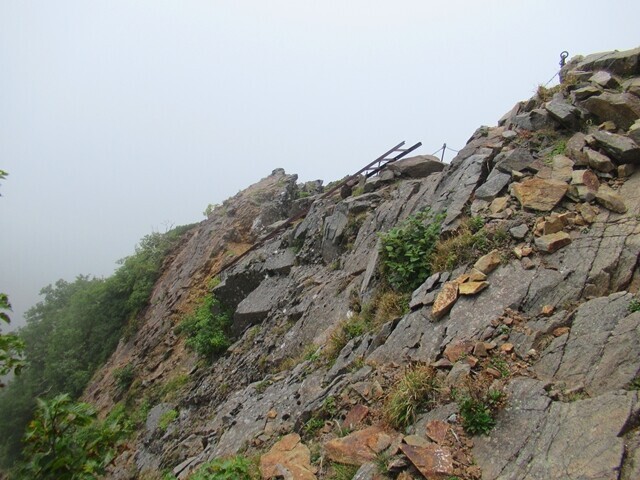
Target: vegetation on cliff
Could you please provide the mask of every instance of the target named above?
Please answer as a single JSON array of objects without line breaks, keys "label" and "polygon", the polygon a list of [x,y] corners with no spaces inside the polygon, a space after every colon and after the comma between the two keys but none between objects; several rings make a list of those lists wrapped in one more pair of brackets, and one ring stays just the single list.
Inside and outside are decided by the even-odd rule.
[{"label": "vegetation on cliff", "polygon": [[107,278],[95,278],[80,275],[72,282],[61,280],[42,289],[44,299],[26,313],[27,325],[17,333],[25,345],[25,357],[28,365],[22,374],[0,393],[0,429],[3,433],[0,443],[0,464],[6,467],[17,462],[22,446],[20,441],[36,406],[36,397],[50,399],[59,394],[69,394],[71,399],[78,397],[98,367],[104,363],[114,350],[125,329],[134,329],[136,317],[147,305],[154,284],[160,275],[163,261],[191,226],[181,226],[162,234],[155,232],[144,237],[137,246],[134,254],[120,261],[120,266],[113,275]]}]

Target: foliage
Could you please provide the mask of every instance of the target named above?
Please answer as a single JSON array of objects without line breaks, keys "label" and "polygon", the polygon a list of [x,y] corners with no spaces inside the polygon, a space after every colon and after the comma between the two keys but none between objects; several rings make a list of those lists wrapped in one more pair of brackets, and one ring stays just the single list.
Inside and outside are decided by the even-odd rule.
[{"label": "foliage", "polygon": [[177,244],[189,226],[175,228],[163,234],[153,233],[143,238],[132,255],[122,260],[116,272],[106,279],[79,276],[72,282],[61,280],[42,289],[43,300],[27,311],[25,315],[27,323],[17,334],[25,345],[24,353],[28,366],[0,394],[0,465],[6,467],[18,460],[21,447],[21,438],[36,406],[35,398],[45,395],[49,398],[66,392],[74,399],[81,393],[95,371],[113,352],[127,323],[134,324],[137,314],[146,308],[153,286],[159,275],[165,258]]},{"label": "foliage", "polygon": [[166,431],[169,425],[178,418],[179,415],[176,409],[170,409],[162,414],[159,419],[158,426],[162,431]]},{"label": "foliage", "polygon": [[382,242],[382,273],[387,277],[389,284],[401,291],[411,291],[418,287],[432,272],[431,256],[439,237],[441,225],[445,215],[433,215],[427,208],[408,218],[400,225],[379,236]]},{"label": "foliage", "polygon": [[628,306],[628,311],[632,313],[640,311],[640,301],[636,299],[632,299]]},{"label": "foliage", "polygon": [[495,412],[505,396],[502,391],[491,389],[484,392],[477,388],[470,388],[466,391],[458,396],[457,400],[463,428],[468,433],[472,435],[482,434],[487,435],[496,424],[495,417]]},{"label": "foliage", "polygon": [[350,480],[354,477],[357,472],[359,468],[358,466],[335,463],[332,463],[332,467],[333,473],[329,478],[331,480]]},{"label": "foliage", "polygon": [[436,372],[432,367],[424,365],[416,365],[409,368],[390,390],[385,403],[384,412],[387,419],[392,426],[399,429],[404,428],[414,422],[418,413],[423,409],[434,405],[439,393],[440,385],[436,377]]},{"label": "foliage", "polygon": [[131,385],[134,379],[134,368],[132,364],[127,364],[126,366],[119,368],[115,369],[113,375],[115,379],[116,383],[116,387],[119,393],[125,392]]},{"label": "foliage", "polygon": [[55,397],[48,401],[37,399],[37,409],[33,420],[29,425],[24,441],[26,445],[24,451],[25,463],[20,469],[22,478],[55,479],[93,479],[105,473],[105,468],[115,456],[119,442],[130,432],[131,426],[122,421],[122,411],[118,411],[103,422],[97,421],[95,410],[89,404],[73,402],[68,394],[63,394]]},{"label": "foliage", "polygon": [[211,294],[207,294],[200,302],[193,313],[187,316],[180,324],[177,329],[177,333],[183,334],[187,336],[186,345],[193,350],[199,355],[208,359],[221,354],[230,346],[231,342],[227,332],[231,322],[231,312],[223,308],[219,301]]},{"label": "foliage", "polygon": [[[0,334],[0,377],[13,371],[18,375],[25,365],[22,355],[25,347],[24,342],[21,338],[13,334]],[[10,311],[11,307],[6,294],[0,292],[0,322],[10,323],[10,319],[8,315],[5,311]],[[0,389],[3,385],[0,381]],[[0,169],[0,174],[3,172]]]},{"label": "foliage", "polygon": [[260,477],[257,465],[255,463],[243,456],[238,455],[227,459],[218,458],[200,466],[194,474],[190,476],[190,480],[256,480]]},{"label": "foliage", "polygon": [[381,289],[376,292],[371,302],[363,306],[359,305],[359,300],[354,300],[353,307],[357,312],[347,319],[340,323],[331,335],[322,355],[331,362],[336,359],[340,352],[350,340],[376,329],[391,319],[405,314],[408,310],[408,295],[393,290]]}]

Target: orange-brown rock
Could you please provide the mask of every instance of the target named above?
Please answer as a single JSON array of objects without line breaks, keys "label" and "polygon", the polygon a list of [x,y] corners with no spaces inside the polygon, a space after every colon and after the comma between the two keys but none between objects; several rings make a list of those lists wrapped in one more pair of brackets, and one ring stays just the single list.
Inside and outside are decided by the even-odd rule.
[{"label": "orange-brown rock", "polygon": [[513,183],[513,193],[519,201],[522,207],[539,211],[551,211],[559,202],[568,190],[568,184],[562,181],[550,179],[531,178],[519,183]]},{"label": "orange-brown rock", "polygon": [[437,296],[432,307],[432,315],[436,320],[441,318],[448,313],[455,303],[458,297],[458,283],[454,281],[450,282],[446,282]]},{"label": "orange-brown rock", "polygon": [[542,236],[535,239],[535,243],[536,247],[540,250],[548,253],[552,253],[565,246],[571,243],[571,238],[566,232],[562,231],[556,233]]},{"label": "orange-brown rock", "polygon": [[465,356],[472,352],[474,346],[473,342],[469,341],[464,341],[458,342],[449,343],[444,350],[443,355],[450,361],[454,363]]},{"label": "orange-brown rock", "polygon": [[489,274],[499,266],[501,262],[500,254],[498,250],[493,250],[479,259],[478,259],[474,265],[474,268],[485,274]]},{"label": "orange-brown rock", "polygon": [[430,445],[422,447],[406,445],[405,444],[401,446],[402,452],[408,457],[411,462],[425,478],[434,480],[443,479],[453,474],[453,458],[450,450],[446,447],[435,445]]},{"label": "orange-brown rock", "polygon": [[440,420],[433,420],[428,422],[426,426],[426,434],[428,438],[439,444],[444,444],[450,431],[451,427],[448,423]]},{"label": "orange-brown rock", "polygon": [[474,295],[480,292],[489,286],[489,283],[485,281],[475,281],[473,282],[469,282],[459,285],[459,288],[458,288],[460,295]]},{"label": "orange-brown rock", "polygon": [[390,446],[392,442],[392,436],[387,433],[381,428],[376,426],[372,426],[359,431],[354,432],[344,437],[330,440],[323,446],[328,457],[333,461],[340,463],[352,465],[361,465],[366,462],[374,460],[376,456]]},{"label": "orange-brown rock", "polygon": [[309,449],[302,443],[299,435],[294,432],[284,437],[273,446],[269,452],[263,455],[260,459],[260,471],[263,479],[269,479],[279,477],[286,477],[288,472],[292,480],[314,480],[317,478],[315,474],[315,467],[311,466],[310,455]]},{"label": "orange-brown rock", "polygon": [[352,429],[356,426],[362,422],[369,412],[369,408],[366,406],[361,404],[357,404],[349,411],[342,423],[342,427]]}]

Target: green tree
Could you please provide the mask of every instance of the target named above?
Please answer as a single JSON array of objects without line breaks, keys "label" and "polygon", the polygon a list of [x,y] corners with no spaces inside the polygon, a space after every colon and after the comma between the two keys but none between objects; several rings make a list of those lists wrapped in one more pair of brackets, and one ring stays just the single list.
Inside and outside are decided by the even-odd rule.
[{"label": "green tree", "polygon": [[[0,333],[0,376],[3,376],[13,371],[18,375],[25,364],[22,358],[22,354],[24,350],[24,342],[18,336],[10,334],[4,334]],[[6,312],[12,309],[6,294],[0,292],[0,322],[10,323],[10,318]],[[0,387],[4,386],[0,381]]]}]

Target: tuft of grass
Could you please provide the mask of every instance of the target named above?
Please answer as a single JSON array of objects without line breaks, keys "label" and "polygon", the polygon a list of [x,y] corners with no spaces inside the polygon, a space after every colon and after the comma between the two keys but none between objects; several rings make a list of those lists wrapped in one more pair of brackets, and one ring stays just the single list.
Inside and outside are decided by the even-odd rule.
[{"label": "tuft of grass", "polygon": [[307,421],[304,425],[302,429],[304,435],[308,437],[312,437],[316,435],[318,431],[324,427],[325,421],[322,419],[314,416]]},{"label": "tuft of grass", "polygon": [[158,426],[162,431],[166,431],[169,425],[178,418],[178,412],[174,408],[163,413],[159,419]]},{"label": "tuft of grass", "polygon": [[628,310],[631,314],[632,313],[640,311],[640,301],[636,299],[632,299],[628,306]]},{"label": "tuft of grass", "polygon": [[435,369],[426,365],[415,365],[406,370],[404,375],[391,387],[383,408],[385,417],[394,428],[403,429],[415,421],[418,413],[435,405],[441,385],[437,379]]},{"label": "tuft of grass", "polygon": [[431,260],[433,271],[449,271],[463,264],[473,262],[483,255],[496,248],[502,247],[510,241],[508,232],[503,229],[497,229],[490,233],[483,225],[479,228],[480,223],[475,216],[463,222],[454,234],[446,239],[441,240],[436,244]]},{"label": "tuft of grass", "polygon": [[332,463],[331,467],[333,474],[328,478],[331,480],[352,480],[359,468],[358,466],[349,465],[334,463]]}]

